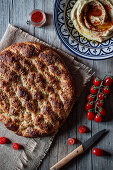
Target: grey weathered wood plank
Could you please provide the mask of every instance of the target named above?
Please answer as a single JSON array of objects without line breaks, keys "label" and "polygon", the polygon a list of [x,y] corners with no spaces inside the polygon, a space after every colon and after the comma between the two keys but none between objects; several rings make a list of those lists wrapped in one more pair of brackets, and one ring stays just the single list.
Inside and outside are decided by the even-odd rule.
[{"label": "grey weathered wood plank", "polygon": [[7,0],[1,0],[0,3],[0,15],[1,13],[0,20],[0,39],[1,39],[7,27],[9,20],[9,1]]},{"label": "grey weathered wood plank", "polygon": [[15,0],[17,1],[13,0],[10,0],[10,23],[23,29],[33,35],[34,35],[34,27],[26,24],[26,22],[29,18],[29,15],[32,10],[34,10],[34,1],[32,0]]}]

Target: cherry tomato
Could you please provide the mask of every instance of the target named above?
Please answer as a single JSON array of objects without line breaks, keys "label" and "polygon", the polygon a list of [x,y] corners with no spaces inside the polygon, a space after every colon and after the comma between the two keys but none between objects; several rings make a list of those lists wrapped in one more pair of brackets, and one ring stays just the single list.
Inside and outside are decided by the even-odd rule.
[{"label": "cherry tomato", "polygon": [[103,116],[107,115],[106,114],[106,110],[104,108],[100,107],[99,109],[99,113]]},{"label": "cherry tomato", "polygon": [[105,86],[102,90],[104,94],[109,94],[110,93],[110,89],[109,86]]},{"label": "cherry tomato", "polygon": [[87,119],[89,120],[93,120],[94,118],[94,113],[92,112],[87,112]]},{"label": "cherry tomato", "polygon": [[87,111],[91,109],[93,107],[93,103],[91,102],[87,102],[85,106],[85,110]]},{"label": "cherry tomato", "polygon": [[6,142],[6,137],[0,137],[0,144],[5,144]]},{"label": "cherry tomato", "polygon": [[13,143],[12,146],[14,150],[18,150],[20,145],[17,143]]},{"label": "cherry tomato", "polygon": [[103,100],[97,100],[97,102],[96,102],[98,107],[101,107],[103,104]]},{"label": "cherry tomato", "polygon": [[68,138],[67,143],[69,145],[73,145],[75,142],[75,138]]},{"label": "cherry tomato", "polygon": [[98,99],[101,100],[105,99],[104,98],[104,94],[100,92],[98,95]]},{"label": "cherry tomato", "polygon": [[93,80],[93,84],[96,86],[100,86],[101,82],[102,81],[98,78],[96,78]]},{"label": "cherry tomato", "polygon": [[94,119],[94,121],[98,123],[101,122],[102,118],[102,116],[98,116],[98,115],[97,113]]},{"label": "cherry tomato", "polygon": [[81,126],[80,125],[78,129],[79,133],[85,133],[87,128],[85,127],[87,126],[82,125]]},{"label": "cherry tomato", "polygon": [[96,156],[102,156],[103,154],[103,150],[98,148],[94,148],[93,150],[93,154]]},{"label": "cherry tomato", "polygon": [[90,89],[90,93],[92,94],[96,94],[98,90],[95,86],[92,86]]},{"label": "cherry tomato", "polygon": [[94,96],[90,94],[87,96],[87,101],[91,101],[89,102],[93,101],[95,96]]},{"label": "cherry tomato", "polygon": [[113,82],[112,78],[110,77],[106,77],[104,81],[104,85],[106,86],[110,86]]}]

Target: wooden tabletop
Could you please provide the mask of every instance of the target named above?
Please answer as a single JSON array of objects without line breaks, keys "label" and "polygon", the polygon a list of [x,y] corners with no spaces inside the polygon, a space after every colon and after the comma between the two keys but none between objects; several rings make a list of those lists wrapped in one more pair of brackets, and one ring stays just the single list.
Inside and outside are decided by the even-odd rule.
[{"label": "wooden tabletop", "polygon": [[[55,164],[56,162],[64,157],[78,146],[80,145],[80,142],[84,142],[86,140],[98,131],[105,128],[110,130],[109,134],[108,134],[101,140],[95,146],[103,149],[109,152],[111,155],[101,157],[97,157],[92,154],[92,150],[90,149],[83,155],[74,160],[69,164],[62,170],[112,170],[113,168],[113,111],[113,93],[110,94],[105,104],[105,107],[107,111],[106,121],[98,124],[93,121],[92,123],[86,119],[86,114],[84,110],[84,106],[87,93],[88,95],[88,88],[84,90],[84,91],[78,101],[75,105],[74,110],[75,110],[74,114],[70,114],[70,115],[64,126],[60,129],[58,134],[57,134],[53,143],[47,155],[44,159],[39,169],[40,170],[49,170],[51,166]],[[71,54],[62,44],[58,38],[55,31],[53,23],[53,10],[54,0],[0,0],[0,37],[1,39],[9,23],[19,27],[33,35],[41,39],[52,45],[61,49]],[[105,60],[99,61],[88,60],[77,57],[79,61],[83,62],[85,64],[90,67],[95,71],[96,75],[102,78],[105,73],[113,75],[113,58]],[[41,28],[35,28],[32,26],[26,24],[26,20],[28,19],[30,12],[34,9],[40,9],[44,11],[47,15],[47,23],[45,27]],[[77,129],[80,124],[87,126],[90,130],[90,132],[85,134],[79,134]],[[66,141],[69,137],[73,137],[78,139],[77,143],[72,146],[67,146]]]}]

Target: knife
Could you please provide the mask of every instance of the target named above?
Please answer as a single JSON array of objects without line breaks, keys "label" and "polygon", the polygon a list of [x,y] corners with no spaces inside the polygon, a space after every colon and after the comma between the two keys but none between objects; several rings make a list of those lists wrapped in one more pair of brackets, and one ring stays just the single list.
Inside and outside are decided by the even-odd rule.
[{"label": "knife", "polygon": [[107,131],[108,130],[104,129],[98,132],[93,136],[86,141],[81,145],[73,151],[70,153],[68,155],[58,162],[53,166],[49,169],[51,170],[57,170],[64,166],[66,164],[74,158],[83,153],[85,152],[83,151],[85,151],[99,139],[103,134],[107,132]]}]

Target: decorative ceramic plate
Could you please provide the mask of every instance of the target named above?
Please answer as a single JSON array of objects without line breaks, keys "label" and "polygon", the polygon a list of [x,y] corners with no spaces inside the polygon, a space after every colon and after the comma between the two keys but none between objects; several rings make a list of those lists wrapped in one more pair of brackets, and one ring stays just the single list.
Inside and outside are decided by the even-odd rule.
[{"label": "decorative ceramic plate", "polygon": [[76,0],[56,0],[54,6],[54,23],[56,31],[57,34],[62,43],[72,52],[77,55],[84,58],[91,59],[96,59],[100,60],[101,59],[105,59],[109,58],[113,56],[113,38],[110,39],[102,43],[101,43],[94,41],[89,40],[79,34],[77,30],[74,27],[71,21],[70,15],[71,9],[72,9],[74,5]]}]

